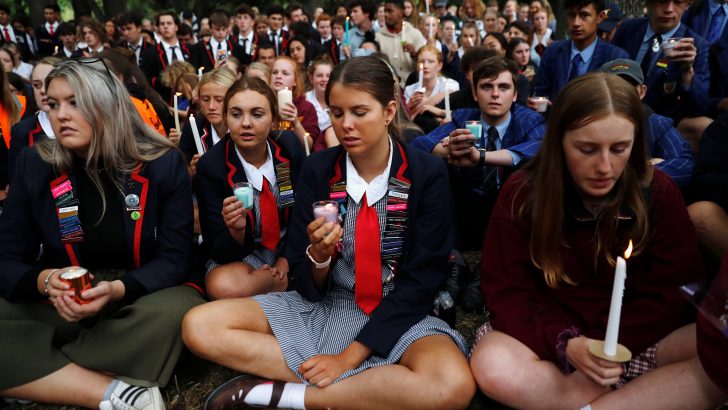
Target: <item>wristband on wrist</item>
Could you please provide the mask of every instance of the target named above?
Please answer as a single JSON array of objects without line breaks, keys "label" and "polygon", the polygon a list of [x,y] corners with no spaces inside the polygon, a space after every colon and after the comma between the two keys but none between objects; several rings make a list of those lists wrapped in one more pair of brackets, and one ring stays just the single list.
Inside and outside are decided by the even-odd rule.
[{"label": "wristband on wrist", "polygon": [[484,167],[485,165],[486,150],[481,148],[479,149],[478,150],[480,155],[479,156],[478,166],[480,167]]},{"label": "wristband on wrist", "polygon": [[49,295],[49,284],[50,278],[60,269],[54,269],[44,278],[45,294],[46,296]]},{"label": "wristband on wrist", "polygon": [[310,252],[311,245],[309,245],[306,249],[306,254],[310,260],[313,264],[315,269],[321,269],[328,268],[330,264],[332,259],[330,255],[326,261],[320,263],[316,261],[313,257]]}]

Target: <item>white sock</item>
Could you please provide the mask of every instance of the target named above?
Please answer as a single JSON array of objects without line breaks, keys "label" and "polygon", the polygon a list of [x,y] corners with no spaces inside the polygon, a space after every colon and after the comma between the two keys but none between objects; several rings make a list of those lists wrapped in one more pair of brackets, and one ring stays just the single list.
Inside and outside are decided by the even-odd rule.
[{"label": "white sock", "polygon": [[580,410],[592,410],[591,406],[589,405],[591,404],[588,404],[580,408]]},{"label": "white sock", "polygon": [[[278,406],[278,408],[294,409],[299,410],[305,410],[304,401],[305,385],[300,383],[285,383]],[[249,405],[258,406],[268,406],[271,400],[273,392],[273,382],[261,384],[256,386],[245,395],[244,402]]]},{"label": "white sock", "polygon": [[272,396],[273,386],[273,382],[267,382],[269,383],[260,384],[256,386],[251,390],[245,396],[244,402],[249,405],[266,406],[270,403],[270,400]]},{"label": "white sock", "polygon": [[122,381],[117,379],[113,379],[111,383],[110,383],[105,391],[103,396],[103,400],[110,400],[112,394],[117,385],[117,384],[122,383]]},{"label": "white sock", "polygon": [[306,389],[306,385],[301,383],[286,383],[278,406],[281,408],[286,408],[300,410],[305,410],[304,396]]}]

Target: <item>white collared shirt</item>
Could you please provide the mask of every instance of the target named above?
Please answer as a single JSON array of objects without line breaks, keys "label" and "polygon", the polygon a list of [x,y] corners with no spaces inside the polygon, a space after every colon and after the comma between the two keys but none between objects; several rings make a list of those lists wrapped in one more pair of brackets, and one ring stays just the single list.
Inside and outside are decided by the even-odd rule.
[{"label": "white collared shirt", "polygon": [[135,49],[131,48],[128,49],[132,50],[135,53],[137,65],[140,61],[140,55],[142,48],[144,40],[141,36],[140,38],[136,44],[131,45],[136,47]]},{"label": "white collared shirt", "polygon": [[0,35],[2,35],[2,38],[5,39],[5,28],[8,31],[10,38],[12,42],[17,43],[17,40],[13,29],[11,25],[5,25],[7,26],[0,25]]},{"label": "white collared shirt", "polygon": [[51,24],[47,22],[45,24],[45,28],[48,32],[50,35],[51,27],[52,27],[54,35],[57,31],[59,24],[58,22]]},{"label": "white collared shirt", "polygon": [[267,159],[259,169],[245,160],[236,147],[235,151],[242,165],[248,182],[252,184],[257,191],[261,192],[263,185],[262,185],[264,177],[273,187],[276,183],[276,177],[270,147],[266,142]]},{"label": "white collared shirt", "polygon": [[[227,42],[225,41],[220,42],[213,37],[211,37],[210,40],[211,49],[212,49],[214,54],[218,49],[218,45],[221,45],[221,50],[227,51]],[[216,54],[214,58],[217,58]]]},{"label": "white collared shirt", "polygon": [[41,127],[46,136],[52,139],[55,139],[55,137],[49,118],[47,113],[43,111],[39,111],[38,116],[38,120]]},{"label": "white collared shirt", "polygon": [[217,132],[215,128],[211,123],[210,125],[212,142],[212,146],[213,145],[217,144],[220,140],[221,139]]},{"label": "white collared shirt", "polygon": [[168,61],[171,65],[172,61],[172,47],[176,47],[175,52],[178,61],[185,61],[182,52],[179,41],[174,44],[169,44],[163,41],[162,40],[162,45],[165,51],[166,56]]},{"label": "white collared shirt", "polygon": [[367,183],[364,179],[360,177],[355,167],[348,154],[346,157],[346,170],[347,174],[346,189],[349,196],[358,204],[366,192],[368,205],[372,206],[387,194],[389,184],[388,184],[393,152],[392,142],[390,138],[389,151],[389,156],[388,163],[382,174],[374,178],[371,182]]},{"label": "white collared shirt", "polygon": [[253,44],[254,38],[254,33],[251,29],[251,31],[247,36],[239,35],[238,41],[238,45],[244,39],[246,39],[245,48],[244,53],[248,55],[252,54],[251,53],[251,48]]}]

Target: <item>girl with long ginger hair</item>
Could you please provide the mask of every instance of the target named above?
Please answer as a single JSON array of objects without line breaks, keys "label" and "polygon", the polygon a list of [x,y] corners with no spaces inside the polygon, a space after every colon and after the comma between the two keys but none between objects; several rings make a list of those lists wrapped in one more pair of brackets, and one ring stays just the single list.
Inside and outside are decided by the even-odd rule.
[{"label": "girl with long ginger hair", "polygon": [[[712,408],[725,401],[725,396],[708,379],[698,359],[696,348],[695,311],[679,292],[678,286],[704,278],[696,234],[677,187],[667,175],[647,164],[641,105],[635,89],[619,78],[594,72],[569,83],[555,103],[541,150],[523,172],[516,173],[503,187],[488,225],[483,251],[481,287],[492,316],[480,330],[470,363],[481,391],[500,402],[514,408]],[[634,354],[632,360],[624,364],[601,359],[589,352],[590,345],[605,338],[616,260],[632,240],[635,249],[629,259],[618,340]]]}]

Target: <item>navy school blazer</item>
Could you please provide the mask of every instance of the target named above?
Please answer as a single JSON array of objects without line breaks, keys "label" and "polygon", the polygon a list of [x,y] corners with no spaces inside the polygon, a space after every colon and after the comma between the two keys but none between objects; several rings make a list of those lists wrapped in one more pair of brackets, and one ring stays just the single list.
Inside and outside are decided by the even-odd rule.
[{"label": "navy school blazer", "polygon": [[[546,49],[540,63],[539,68],[534,81],[534,95],[541,96],[548,96],[553,102],[566,85],[571,67],[571,40],[562,40],[554,43]],[[588,67],[587,72],[597,71],[603,64],[617,58],[628,58],[627,53],[620,48],[606,42],[597,37],[595,49]]]},{"label": "navy school blazer", "polygon": [[[190,182],[183,157],[177,150],[171,150],[157,159],[141,165],[126,177],[123,185],[124,195],[135,194],[140,198],[140,219],[133,220],[124,203],[107,205],[124,207],[124,228],[125,238],[131,258],[128,262],[130,276],[142,285],[147,293],[181,284],[185,281],[187,265],[193,242],[193,215]],[[70,179],[72,185],[76,185],[76,178],[74,174],[65,175],[57,173],[52,167],[41,159],[35,148],[22,150],[17,161],[17,172],[0,218],[0,297],[10,298],[19,282],[47,268],[60,268],[73,265],[83,266],[83,260],[78,259],[79,252],[78,244],[63,244],[60,239],[57,212],[50,188]],[[43,250],[39,257],[38,250],[42,244]],[[81,203],[80,212],[84,209]]]},{"label": "navy school blazer", "polygon": [[[161,43],[151,47],[144,49],[140,52],[140,68],[147,78],[150,84],[162,97],[166,101],[171,105],[172,94],[171,89],[164,86],[161,82],[161,73],[166,69],[169,64],[166,53]],[[179,44],[185,61],[190,61],[190,53],[186,44],[180,41]]]},{"label": "navy school blazer", "polygon": [[[401,336],[430,312],[434,299],[446,276],[448,259],[452,244],[450,209],[450,192],[446,167],[441,159],[399,143],[395,143],[389,177],[396,176],[406,158],[407,164],[403,176],[411,182],[408,204],[407,232],[404,247],[404,255],[394,279],[395,287],[371,314],[370,319],[357,336],[356,340],[371,348],[376,355],[387,356]],[[329,200],[329,183],[337,178],[346,179],[346,158],[342,147],[334,147],[329,149],[313,154],[304,166],[299,184],[292,220],[289,230],[286,256],[294,276],[295,289],[304,297],[312,301],[321,301],[327,291],[316,288],[312,274],[310,261],[305,254],[306,247],[310,244],[306,226],[314,219],[312,205],[316,201]]]},{"label": "navy school blazer", "polygon": [[26,147],[32,146],[37,143],[48,138],[42,128],[38,119],[38,112],[34,115],[24,119],[14,125],[11,130],[11,139],[8,157],[8,168],[9,182],[14,177],[17,158],[22,149]]},{"label": "navy school blazer", "polygon": [[[244,170],[235,150],[235,145],[228,133],[207,152],[201,157],[197,165],[196,188],[200,221],[204,243],[209,250],[210,257],[218,264],[239,261],[254,250],[252,213],[248,213],[244,245],[239,244],[230,234],[221,214],[223,199],[233,195],[232,187],[234,183],[248,181]],[[291,180],[297,202],[299,177],[305,157],[304,148],[296,136],[290,133],[279,134],[275,130],[268,139],[271,154],[279,160],[290,164]],[[290,207],[279,213],[280,221],[290,220]]]},{"label": "navy school blazer", "polygon": [[[657,113],[678,120],[684,117],[704,115],[710,102],[708,91],[710,80],[710,75],[708,67],[708,48],[702,37],[682,23],[674,35],[675,38],[693,37],[697,53],[693,66],[694,76],[692,83],[687,91],[682,85],[679,63],[669,63],[665,69],[656,65],[651,67],[648,72],[644,74],[647,91],[644,101],[649,106]],[[613,40],[613,44],[624,49],[631,59],[635,60],[641,46],[647,27],[651,23],[648,17],[625,20],[619,27]],[[658,59],[662,58],[661,50]]]},{"label": "navy school blazer", "polygon": [[[211,43],[203,40],[191,47],[190,52],[190,63],[197,69],[202,68],[205,73],[212,71],[215,67],[215,64],[217,60],[216,51],[212,49]],[[236,43],[234,43],[230,40],[224,40],[227,44],[227,50],[242,63],[244,59],[244,50]]]}]

